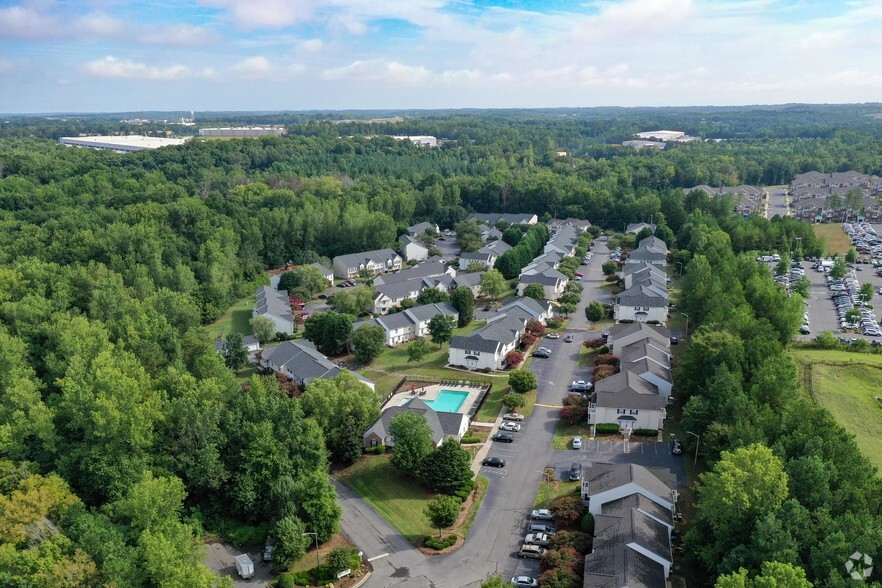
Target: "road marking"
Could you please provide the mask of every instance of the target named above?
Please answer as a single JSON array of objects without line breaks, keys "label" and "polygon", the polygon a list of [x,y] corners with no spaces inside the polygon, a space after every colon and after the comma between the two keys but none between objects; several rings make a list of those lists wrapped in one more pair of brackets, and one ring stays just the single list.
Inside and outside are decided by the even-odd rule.
[{"label": "road marking", "polygon": [[553,405],[536,403],[535,402],[534,406],[550,408],[561,409],[564,407],[561,405]]},{"label": "road marking", "polygon": [[390,556],[389,555],[388,553],[384,553],[367,559],[368,562],[372,562],[379,559],[386,557]]}]

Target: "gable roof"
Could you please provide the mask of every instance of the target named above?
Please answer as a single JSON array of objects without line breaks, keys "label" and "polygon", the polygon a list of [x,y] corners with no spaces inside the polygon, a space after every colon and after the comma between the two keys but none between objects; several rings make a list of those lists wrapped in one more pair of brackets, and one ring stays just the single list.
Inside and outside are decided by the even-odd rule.
[{"label": "gable roof", "polygon": [[[264,351],[263,358],[270,361],[291,374],[295,380],[305,385],[314,379],[328,379],[333,378],[343,370],[318,351],[307,341],[287,341],[277,346],[268,348]],[[367,383],[367,379],[357,372],[350,372],[360,380]]]},{"label": "gable roof", "polygon": [[666,588],[667,584],[663,566],[649,557],[622,544],[608,543],[594,549],[592,553],[585,556],[583,588]]},{"label": "gable roof", "polygon": [[471,349],[495,354],[500,348],[515,341],[523,331],[525,326],[525,320],[503,314],[496,317],[482,328],[466,336],[454,336],[451,340],[450,347],[458,349]]},{"label": "gable roof", "polygon": [[638,249],[642,248],[651,249],[663,252],[667,252],[668,250],[667,244],[664,241],[653,235],[643,238],[639,243]]},{"label": "gable roof", "polygon": [[667,307],[667,298],[658,294],[647,286],[638,284],[620,293],[616,296],[616,304],[620,305],[631,306]]},{"label": "gable roof", "polygon": [[587,496],[594,496],[603,492],[633,483],[654,495],[668,502],[673,502],[673,493],[676,486],[676,477],[668,470],[660,468],[649,468],[636,464],[593,463],[586,470],[583,477],[584,481],[583,490]]},{"label": "gable roof", "polygon": [[640,377],[637,373],[630,371],[624,371],[597,381],[594,388],[596,392],[595,403],[597,407],[612,408],[662,410],[666,404],[666,399],[660,395],[658,388],[653,384]]},{"label": "gable roof", "polygon": [[618,355],[621,360],[621,365],[637,361],[644,358],[648,358],[670,367],[670,355],[667,351],[660,348],[651,343],[653,339],[643,339],[643,340],[632,343],[618,350]]},{"label": "gable roof", "polygon": [[443,275],[449,271],[448,266],[438,257],[432,257],[411,268],[401,270],[397,272],[388,274],[381,274],[375,277],[373,282],[375,286],[407,281],[416,278],[430,277]]},{"label": "gable roof", "polygon": [[652,517],[672,527],[674,526],[673,514],[671,510],[660,505],[639,493],[635,493],[615,500],[609,501],[602,505],[601,510],[602,515],[622,516],[631,509],[636,509],[642,511]]},{"label": "gable roof", "polygon": [[414,245],[422,248],[428,251],[428,247],[421,241],[415,238],[408,235],[400,235],[398,240],[402,248],[408,245]]},{"label": "gable roof", "polygon": [[646,227],[650,228],[654,232],[656,229],[656,225],[642,222],[634,223],[628,224],[626,228],[626,232],[639,233],[642,229]]},{"label": "gable roof", "polygon": [[619,324],[611,327],[609,331],[612,341],[640,332],[644,333],[656,340],[667,345],[670,339],[670,332],[667,328],[655,325],[650,325],[643,323],[631,323],[629,324]]},{"label": "gable roof", "polygon": [[629,509],[618,515],[608,515],[604,514],[596,515],[595,536],[595,543],[613,542],[625,545],[638,545],[671,563],[671,545],[669,535],[670,530],[666,525],[636,509]]},{"label": "gable roof", "polygon": [[329,269],[320,263],[317,262],[310,264],[310,265],[319,269],[323,276],[329,278],[333,278],[333,271]]},{"label": "gable roof", "polygon": [[437,232],[437,225],[433,223],[425,222],[421,222],[408,227],[408,233],[412,235],[424,233],[426,230],[430,229]]},{"label": "gable roof", "polygon": [[522,274],[519,278],[519,284],[528,284],[537,283],[537,284],[554,286],[563,281],[568,281],[568,278],[563,274],[555,269],[549,268],[541,272],[535,273]]},{"label": "gable roof", "polygon": [[257,289],[256,298],[255,314],[260,315],[266,314],[279,317],[290,321],[294,320],[287,291],[283,290],[278,291],[268,286],[262,286]]},{"label": "gable roof", "polygon": [[469,273],[461,273],[456,275],[452,280],[454,286],[476,287],[480,285],[483,274],[483,272],[471,272]]},{"label": "gable roof", "polygon": [[467,216],[466,220],[474,220],[483,223],[494,224],[500,220],[504,220],[510,224],[528,224],[534,222],[536,215],[528,213],[521,214],[507,213],[472,213]]},{"label": "gable roof", "polygon": [[653,361],[644,358],[639,360],[620,364],[622,371],[632,372],[639,375],[641,374],[650,373],[656,376],[666,382],[671,383],[673,382],[670,370]]},{"label": "gable roof", "polygon": [[400,259],[400,256],[392,249],[386,248],[375,250],[341,255],[334,257],[335,266],[338,261],[348,269],[357,268],[363,264],[367,265],[370,262],[385,265],[388,260]]},{"label": "gable roof", "polygon": [[531,318],[538,319],[541,315],[549,313],[551,309],[551,303],[545,300],[540,301],[529,297],[520,297],[505,303],[497,311],[503,313],[507,312],[515,308],[520,308],[529,314]]},{"label": "gable roof", "polygon": [[394,406],[386,409],[378,420],[367,429],[363,435],[364,438],[372,432],[384,439],[389,435],[388,431],[391,423],[395,416],[404,412],[415,412],[424,416],[432,432],[432,439],[437,445],[447,435],[458,436],[464,415],[459,413],[452,413],[435,411],[420,398],[414,396],[404,406]]}]

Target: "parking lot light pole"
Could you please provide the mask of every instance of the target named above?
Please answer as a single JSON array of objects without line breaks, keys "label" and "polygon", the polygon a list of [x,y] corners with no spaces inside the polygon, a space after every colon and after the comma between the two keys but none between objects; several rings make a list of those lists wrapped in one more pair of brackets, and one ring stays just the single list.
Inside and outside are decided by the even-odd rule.
[{"label": "parking lot light pole", "polygon": [[700,435],[694,433],[690,431],[686,431],[687,433],[692,435],[696,437],[697,438],[696,445],[694,461],[694,468],[697,464],[697,458],[699,446],[700,439]]},{"label": "parking lot light pole", "polygon": [[319,585],[320,575],[320,561],[319,546],[318,541],[317,532],[305,532],[301,534],[304,536],[311,535],[315,537],[315,544],[317,564],[316,571],[315,581],[318,588]]}]

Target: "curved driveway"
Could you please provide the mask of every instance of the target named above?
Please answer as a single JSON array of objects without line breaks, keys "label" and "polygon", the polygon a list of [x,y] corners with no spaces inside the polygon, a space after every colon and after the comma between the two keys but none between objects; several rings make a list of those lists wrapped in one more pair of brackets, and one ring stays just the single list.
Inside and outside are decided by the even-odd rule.
[{"label": "curved driveway", "polygon": [[464,546],[450,555],[425,557],[351,490],[337,483],[343,514],[341,524],[344,531],[372,563],[375,572],[363,586],[367,588],[398,586],[403,588],[420,587],[455,588],[478,585],[488,576],[498,573],[506,577],[523,572],[538,575],[538,562],[517,559],[516,554],[526,529],[526,522],[535,499],[543,468],[561,457],[552,450],[552,438],[558,418],[558,406],[565,395],[567,386],[573,379],[586,379],[588,370],[578,367],[579,346],[588,335],[584,307],[592,300],[610,303],[609,289],[599,290],[604,278],[600,265],[608,259],[609,251],[604,237],[595,241],[590,266],[581,266],[583,289],[582,299],[566,330],[576,338],[572,344],[557,340],[545,340],[543,344],[553,350],[549,359],[534,358],[529,368],[537,375],[539,393],[536,406],[512,444],[494,444],[489,454],[505,457],[509,466],[501,469],[482,468],[481,474],[490,479],[490,485]]}]

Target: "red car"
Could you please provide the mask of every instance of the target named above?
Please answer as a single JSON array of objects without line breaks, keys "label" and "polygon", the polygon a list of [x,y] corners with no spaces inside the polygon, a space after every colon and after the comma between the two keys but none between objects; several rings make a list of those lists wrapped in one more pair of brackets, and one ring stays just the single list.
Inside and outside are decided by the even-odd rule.
[{"label": "red car", "polygon": [[575,275],[577,277],[584,277],[582,273],[576,272]]}]

